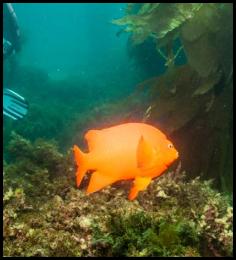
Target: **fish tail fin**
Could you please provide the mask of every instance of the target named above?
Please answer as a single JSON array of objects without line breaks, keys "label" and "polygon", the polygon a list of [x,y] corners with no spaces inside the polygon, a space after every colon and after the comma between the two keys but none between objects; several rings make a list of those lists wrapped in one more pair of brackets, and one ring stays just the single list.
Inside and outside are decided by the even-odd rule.
[{"label": "fish tail fin", "polygon": [[76,183],[77,187],[79,187],[82,180],[84,176],[88,169],[87,167],[86,160],[86,154],[81,151],[78,146],[74,145],[73,149],[75,161],[78,168],[77,167],[76,176]]}]

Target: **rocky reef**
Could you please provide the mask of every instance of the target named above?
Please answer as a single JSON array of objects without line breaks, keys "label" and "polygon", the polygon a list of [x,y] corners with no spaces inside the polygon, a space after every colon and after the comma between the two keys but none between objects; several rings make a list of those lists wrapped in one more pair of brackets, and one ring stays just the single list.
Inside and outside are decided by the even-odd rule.
[{"label": "rocky reef", "polygon": [[75,187],[73,158],[70,151],[64,155],[59,152],[55,143],[50,143],[43,140],[37,140],[33,143],[14,133],[8,147],[11,155],[11,163],[4,162],[3,234],[4,240],[4,256],[162,256],[232,256],[232,203],[230,198],[212,189],[210,181],[204,181],[197,178],[187,181],[185,177],[187,173],[183,172],[180,164],[159,178],[153,181],[147,190],[140,193],[137,200],[130,202],[127,198],[131,182],[125,181],[119,182],[98,192],[87,196],[83,190],[88,178],[83,181],[81,190]]}]

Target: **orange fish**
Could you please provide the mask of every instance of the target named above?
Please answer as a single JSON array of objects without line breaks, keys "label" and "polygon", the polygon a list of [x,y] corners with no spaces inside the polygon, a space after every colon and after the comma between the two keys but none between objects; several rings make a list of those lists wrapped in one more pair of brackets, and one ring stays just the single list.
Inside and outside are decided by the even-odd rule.
[{"label": "orange fish", "polygon": [[170,164],[178,158],[178,153],[172,144],[160,130],[150,125],[142,123],[127,123],[100,130],[89,130],[85,135],[89,149],[89,153],[83,153],[75,144],[73,149],[76,163],[78,167],[76,174],[77,188],[79,186],[86,172],[89,170],[93,171],[87,190],[87,194],[95,192],[117,181],[122,180],[134,179],[132,187],[129,194],[129,200],[135,199],[139,191],[145,190],[150,183],[152,179],[162,174],[167,169]]}]

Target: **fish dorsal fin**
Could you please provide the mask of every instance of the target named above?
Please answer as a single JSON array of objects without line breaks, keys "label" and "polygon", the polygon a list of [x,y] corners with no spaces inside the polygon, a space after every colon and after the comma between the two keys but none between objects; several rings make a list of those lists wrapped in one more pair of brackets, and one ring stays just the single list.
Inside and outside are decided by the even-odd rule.
[{"label": "fish dorsal fin", "polygon": [[143,136],[141,136],[138,143],[137,152],[137,164],[138,168],[145,169],[150,168],[154,166],[154,161],[155,155],[156,153],[154,148],[149,142],[145,140]]},{"label": "fish dorsal fin", "polygon": [[85,135],[85,139],[86,139],[88,144],[89,150],[90,151],[94,149],[95,144],[97,141],[100,135],[98,134],[102,131],[100,130],[89,130]]}]

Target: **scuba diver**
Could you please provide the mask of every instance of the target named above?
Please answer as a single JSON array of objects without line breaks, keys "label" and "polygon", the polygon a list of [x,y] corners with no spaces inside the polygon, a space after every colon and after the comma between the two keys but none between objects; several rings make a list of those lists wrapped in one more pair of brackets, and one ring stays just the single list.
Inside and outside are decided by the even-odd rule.
[{"label": "scuba diver", "polygon": [[[4,3],[3,6],[3,56],[4,60],[20,50],[21,45],[20,44],[20,33],[16,15],[12,6],[10,3]],[[15,92],[7,88],[3,88],[3,114],[9,117],[14,120],[17,120],[24,117],[28,111],[28,102],[21,96]]]}]

